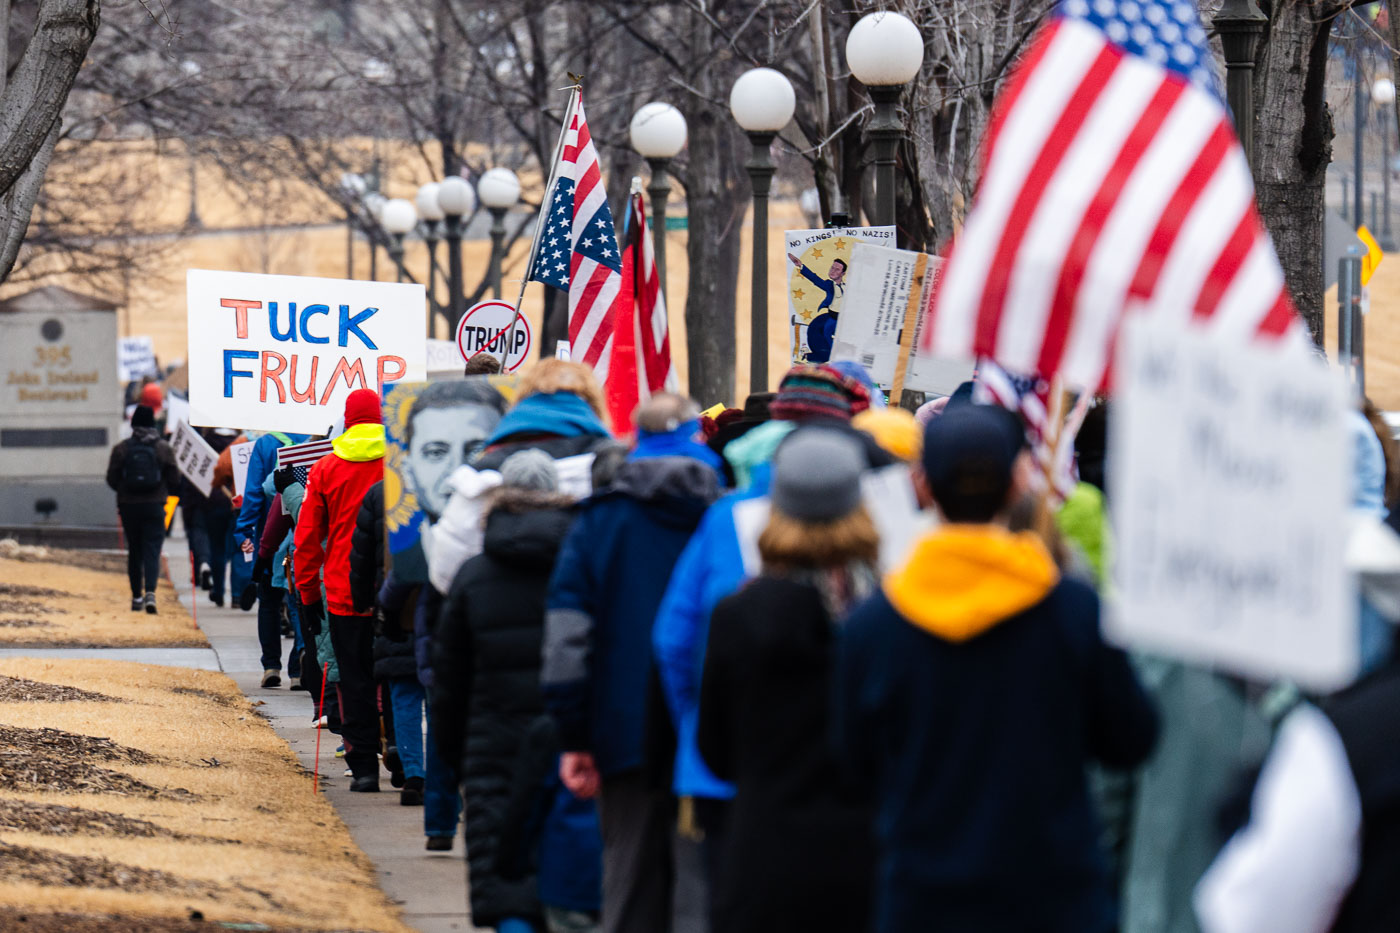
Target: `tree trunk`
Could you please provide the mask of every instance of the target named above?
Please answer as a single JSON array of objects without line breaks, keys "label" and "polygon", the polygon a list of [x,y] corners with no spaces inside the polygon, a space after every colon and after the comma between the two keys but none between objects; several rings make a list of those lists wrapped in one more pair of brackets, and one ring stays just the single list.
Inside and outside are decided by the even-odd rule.
[{"label": "tree trunk", "polygon": [[1262,3],[1270,21],[1260,46],[1255,75],[1255,177],[1257,205],[1274,242],[1293,299],[1316,344],[1321,345],[1324,331],[1323,244],[1325,224],[1325,179],[1334,131],[1325,96],[1328,40],[1335,11],[1322,12],[1311,0],[1277,0],[1270,9]]}]

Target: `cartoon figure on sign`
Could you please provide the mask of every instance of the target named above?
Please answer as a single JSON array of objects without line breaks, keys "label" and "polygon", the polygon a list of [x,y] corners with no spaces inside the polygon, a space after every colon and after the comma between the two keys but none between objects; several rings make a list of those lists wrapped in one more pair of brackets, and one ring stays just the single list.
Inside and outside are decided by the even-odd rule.
[{"label": "cartoon figure on sign", "polygon": [[[801,256],[790,252],[787,256],[794,266],[789,285],[794,313],[791,323],[793,328],[794,359],[799,362],[824,363],[829,361],[848,276],[852,238],[836,237],[814,243]],[[825,277],[816,270],[825,269]]]},{"label": "cartoon figure on sign", "polygon": [[384,406],[386,429],[389,443],[385,466],[384,497],[386,531],[394,573],[402,582],[417,583],[427,581],[427,567],[422,545],[422,533],[440,518],[450,495],[449,477],[476,451],[498,423],[508,403],[507,393],[514,393],[511,377],[478,376],[442,382],[397,384],[386,387]]}]

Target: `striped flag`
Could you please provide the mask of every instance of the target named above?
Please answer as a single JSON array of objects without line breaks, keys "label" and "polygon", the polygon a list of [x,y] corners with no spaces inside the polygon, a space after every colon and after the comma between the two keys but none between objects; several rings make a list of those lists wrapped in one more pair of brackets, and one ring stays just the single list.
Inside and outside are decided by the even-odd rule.
[{"label": "striped flag", "polygon": [[331,439],[306,442],[298,445],[284,446],[278,449],[276,465],[278,469],[289,466],[293,468],[295,478],[301,485],[306,485],[310,470],[316,462],[333,450]]},{"label": "striped flag", "polygon": [[1138,309],[1183,321],[1203,321],[1219,331],[1249,338],[1302,332],[1273,247],[1256,210],[1250,171],[1212,71],[1207,38],[1192,0],[1062,0],[1009,79],[994,108],[983,150],[984,165],[977,197],[950,254],[924,330],[925,347],[935,354],[965,358],[991,357],[1012,371],[1060,378],[1073,387],[1093,389],[1105,383],[1122,314]]},{"label": "striped flag", "polygon": [[615,315],[623,301],[621,259],[596,150],[589,133],[580,92],[568,120],[555,181],[541,231],[531,279],[568,292],[568,328],[572,359],[592,365],[600,381],[605,381],[610,359]]},{"label": "striped flag", "polygon": [[653,243],[648,235],[642,194],[636,191],[630,196],[625,224],[622,275],[624,299],[616,317],[610,364],[605,385],[605,393],[613,426],[619,435],[632,433],[632,415],[639,403],[656,392],[676,390],[678,382],[671,360],[667,312],[655,260]]},{"label": "striped flag", "polygon": [[977,403],[999,405],[1019,415],[1025,427],[1031,451],[1041,469],[1041,474],[1049,479],[1052,493],[1061,501],[1068,497],[1077,481],[1073,450],[1073,440],[1083,416],[1071,425],[1065,425],[1056,437],[1051,430],[1050,400],[1052,388],[1044,379],[1012,374],[993,361],[984,359],[977,365],[972,399]]}]

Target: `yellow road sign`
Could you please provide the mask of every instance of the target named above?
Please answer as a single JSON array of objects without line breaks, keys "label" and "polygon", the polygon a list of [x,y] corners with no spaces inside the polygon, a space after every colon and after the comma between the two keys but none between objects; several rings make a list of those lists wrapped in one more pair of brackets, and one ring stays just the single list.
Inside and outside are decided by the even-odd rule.
[{"label": "yellow road sign", "polygon": [[1361,282],[1363,286],[1367,284],[1385,255],[1379,245],[1367,227],[1363,225],[1357,229],[1357,236],[1365,246],[1367,250],[1367,254],[1361,258]]}]

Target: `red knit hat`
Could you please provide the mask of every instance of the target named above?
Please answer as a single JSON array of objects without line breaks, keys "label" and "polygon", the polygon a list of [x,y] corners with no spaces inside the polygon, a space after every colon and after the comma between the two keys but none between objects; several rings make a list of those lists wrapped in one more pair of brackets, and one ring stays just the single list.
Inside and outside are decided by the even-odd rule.
[{"label": "red knit hat", "polygon": [[344,424],[347,429],[353,426],[361,424],[382,424],[381,403],[378,393],[368,389],[360,389],[352,392],[346,399]]},{"label": "red knit hat", "polygon": [[139,404],[147,407],[158,414],[163,405],[164,394],[161,386],[157,383],[152,382],[142,387],[139,398]]}]

